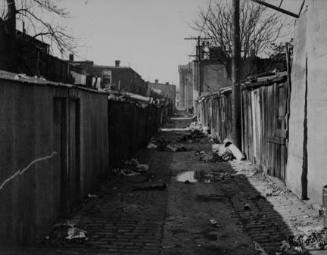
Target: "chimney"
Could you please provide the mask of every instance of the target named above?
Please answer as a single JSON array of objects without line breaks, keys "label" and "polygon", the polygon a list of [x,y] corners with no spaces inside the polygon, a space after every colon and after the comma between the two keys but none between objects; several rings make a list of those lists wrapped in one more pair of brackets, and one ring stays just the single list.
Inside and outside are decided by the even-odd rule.
[{"label": "chimney", "polygon": [[155,79],[155,83],[158,84],[159,80],[158,82],[158,79]]},{"label": "chimney", "polygon": [[69,61],[72,62],[74,61],[74,54],[70,54],[69,57]]},{"label": "chimney", "polygon": [[120,60],[115,60],[115,67],[120,67]]}]

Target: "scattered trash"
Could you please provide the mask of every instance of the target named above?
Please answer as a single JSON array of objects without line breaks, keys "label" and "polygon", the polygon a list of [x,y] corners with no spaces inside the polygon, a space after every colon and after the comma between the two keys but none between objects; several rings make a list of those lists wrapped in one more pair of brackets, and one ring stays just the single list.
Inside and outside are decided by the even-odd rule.
[{"label": "scattered trash", "polygon": [[227,148],[236,160],[241,161],[243,158],[244,160],[244,155],[230,140],[226,139],[225,138],[224,143],[225,147]]},{"label": "scattered trash", "polygon": [[85,239],[87,238],[86,235],[87,232],[84,230],[80,229],[76,227],[72,227],[68,228],[67,232],[67,236],[65,237],[67,240],[78,239]]},{"label": "scattered trash", "polygon": [[98,196],[97,195],[88,193],[88,198],[97,198]]},{"label": "scattered trash", "polygon": [[315,227],[317,228],[305,229],[306,233],[293,236],[290,236],[288,241],[284,240],[282,242],[279,250],[280,254],[308,254],[307,251],[314,250],[326,250],[327,248],[327,230],[322,227]]},{"label": "scattered trash", "polygon": [[249,204],[247,203],[245,204],[244,205],[244,210],[248,211],[252,209],[251,208]]},{"label": "scattered trash", "polygon": [[118,175],[130,177],[140,175],[140,173],[129,169],[123,169],[115,168],[114,170],[113,168],[113,172]]},{"label": "scattered trash", "polygon": [[185,135],[179,140],[182,141],[189,141],[193,142],[195,140],[206,137],[210,132],[209,128],[207,127],[203,127],[201,123],[193,122],[192,122],[189,127],[188,130],[190,130],[190,133],[186,135]]},{"label": "scattered trash", "polygon": [[195,183],[199,181],[195,178],[195,171],[185,171],[187,172],[183,172],[177,175],[176,180],[179,182],[184,182],[186,184]]},{"label": "scattered trash", "polygon": [[268,255],[258,242],[254,241],[253,240],[254,248],[257,252],[256,254],[261,255]]},{"label": "scattered trash", "polygon": [[185,151],[186,151],[186,148],[182,145],[174,144],[170,144],[166,146],[167,150],[172,152]]},{"label": "scattered trash", "polygon": [[167,188],[167,184],[163,182],[159,182],[155,183],[148,183],[136,186],[135,185],[133,190],[138,191],[156,190],[160,190],[161,191],[166,189]]},{"label": "scattered trash", "polygon": [[149,171],[149,165],[145,164],[140,164],[137,159],[133,158],[133,159],[126,161],[124,161],[121,168],[117,168],[113,169],[113,173],[117,175],[126,176],[128,177],[137,176]]},{"label": "scattered trash", "polygon": [[159,147],[155,144],[150,142],[147,146],[147,149],[156,149]]},{"label": "scattered trash", "polygon": [[57,243],[59,240],[59,242],[70,241],[78,241],[78,242],[87,240],[87,231],[77,227],[75,222],[70,220],[69,220],[65,222],[60,222],[55,224],[50,234],[45,237],[45,241],[49,242],[53,242]]},{"label": "scattered trash", "polygon": [[222,226],[214,219],[209,219],[209,221],[210,225],[216,228],[220,228]]},{"label": "scattered trash", "polygon": [[215,163],[219,162],[228,161],[224,158],[223,158],[217,154],[216,153],[212,153],[200,152],[202,153],[197,153],[195,154],[201,156],[199,157],[199,161],[203,161],[209,163],[209,162],[211,163]]},{"label": "scattered trash", "polygon": [[145,164],[139,164],[136,166],[136,170],[139,172],[148,172],[149,170],[149,165]]}]

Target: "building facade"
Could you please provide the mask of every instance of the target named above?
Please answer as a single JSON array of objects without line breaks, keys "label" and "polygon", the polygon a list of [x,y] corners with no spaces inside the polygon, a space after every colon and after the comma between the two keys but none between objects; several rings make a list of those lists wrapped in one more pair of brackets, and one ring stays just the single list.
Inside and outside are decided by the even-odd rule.
[{"label": "building facade", "polygon": [[91,61],[74,61],[71,57],[70,65],[71,75],[75,76],[74,84],[78,84],[78,81],[80,81],[80,77],[76,77],[76,72],[82,75],[86,76],[84,85],[95,89],[102,90],[112,90],[124,92],[129,92],[146,96],[147,94],[147,84],[137,72],[130,67],[120,66],[120,61],[116,60],[114,66],[98,65],[95,64]]},{"label": "building facade", "polygon": [[179,79],[180,99],[180,108],[182,108],[189,112],[193,112],[193,99],[194,101],[193,92],[194,83],[193,70],[194,70],[192,62],[189,63],[185,65],[179,65],[178,69],[179,73]]}]

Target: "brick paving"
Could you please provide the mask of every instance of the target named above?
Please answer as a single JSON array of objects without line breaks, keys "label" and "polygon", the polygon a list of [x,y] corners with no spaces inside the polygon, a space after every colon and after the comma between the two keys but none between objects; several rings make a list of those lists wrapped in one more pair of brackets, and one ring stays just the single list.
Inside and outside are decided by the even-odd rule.
[{"label": "brick paving", "polygon": [[[253,240],[262,246],[268,254],[275,254],[279,247],[282,240],[286,240],[290,235],[303,232],[306,227],[321,227],[321,218],[317,217],[318,212],[309,207],[290,192],[285,191],[285,187],[271,179],[257,172],[256,167],[247,162],[215,163],[200,162],[198,157],[194,155],[195,150],[210,150],[209,143],[205,139],[198,142],[184,144],[188,151],[184,152],[162,152],[154,150],[143,150],[136,156],[141,163],[149,164],[151,171],[146,176],[128,177],[116,177],[112,178],[99,187],[96,193],[98,197],[89,199],[82,208],[73,215],[71,220],[77,223],[77,226],[87,231],[88,240],[81,242],[71,242],[55,239],[46,240],[36,248],[31,248],[2,251],[0,254],[105,254],[164,254],[168,255],[187,254],[201,255],[222,254],[257,254],[254,249]],[[200,170],[210,174],[214,177],[212,182],[206,183],[185,184],[176,181],[175,176],[179,173],[190,170]],[[165,182],[169,184],[167,190],[157,190],[135,191],[134,186],[150,181],[155,182]],[[181,134],[171,133],[166,133],[166,138],[176,141]],[[207,223],[209,219],[216,219],[218,225],[214,227]],[[267,196],[276,189],[280,191],[277,195]]]}]

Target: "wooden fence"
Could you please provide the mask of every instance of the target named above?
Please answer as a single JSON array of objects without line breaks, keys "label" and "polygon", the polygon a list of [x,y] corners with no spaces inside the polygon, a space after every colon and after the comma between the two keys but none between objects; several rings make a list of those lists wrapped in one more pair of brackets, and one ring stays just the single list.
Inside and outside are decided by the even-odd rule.
[{"label": "wooden fence", "polygon": [[[273,76],[261,78],[254,82],[246,83],[242,84],[241,90],[242,106],[242,149],[248,159],[257,164],[268,174],[279,178],[284,181],[286,177],[287,149],[288,133],[289,99],[290,93],[289,84],[286,73],[281,73]],[[222,141],[226,138],[231,138],[232,123],[231,114],[231,88],[221,90],[217,93],[199,99],[197,103],[197,112],[198,118],[204,125],[209,127],[212,134]]]},{"label": "wooden fence", "polygon": [[130,157],[139,148],[147,143],[151,135],[155,133],[167,114],[168,110],[168,105],[157,106],[151,105],[140,107],[129,101],[119,102],[108,100],[109,94],[71,85],[55,83],[41,79],[19,77],[18,75],[0,71],[0,152],[2,156],[0,160],[0,240],[0,244],[14,245],[19,244],[30,244],[44,237],[56,218],[68,216],[75,206],[93,190],[103,178],[110,178],[111,167],[121,160]]}]

